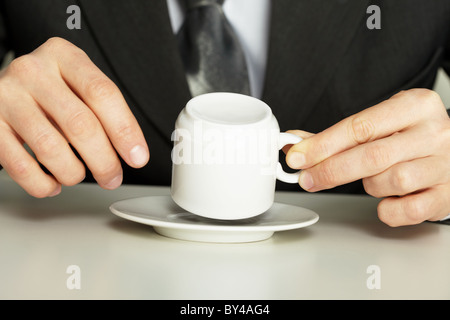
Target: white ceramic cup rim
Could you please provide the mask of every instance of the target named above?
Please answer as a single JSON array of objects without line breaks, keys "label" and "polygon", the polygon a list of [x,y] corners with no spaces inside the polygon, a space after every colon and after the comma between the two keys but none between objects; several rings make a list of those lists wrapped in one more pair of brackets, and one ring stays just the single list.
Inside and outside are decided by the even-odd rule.
[{"label": "white ceramic cup rim", "polygon": [[[193,98],[186,104],[186,113],[194,119],[217,126],[252,126],[269,121],[272,116],[272,110],[267,104],[260,100],[253,97],[241,94],[225,92],[215,92],[204,94]],[[235,109],[235,112],[230,112],[230,109]],[[243,106],[236,106],[237,103]],[[228,118],[230,114],[233,118]]]}]

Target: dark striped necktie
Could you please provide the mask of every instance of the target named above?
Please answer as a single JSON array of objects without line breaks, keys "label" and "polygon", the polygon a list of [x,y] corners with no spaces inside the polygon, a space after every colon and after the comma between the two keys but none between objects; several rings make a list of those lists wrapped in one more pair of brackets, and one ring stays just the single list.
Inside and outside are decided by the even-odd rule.
[{"label": "dark striped necktie", "polygon": [[193,96],[210,92],[235,92],[249,95],[250,91],[248,73],[244,54],[238,39],[231,26],[225,16],[222,8],[223,0],[183,0],[186,11],[186,18],[177,36],[190,90]]}]

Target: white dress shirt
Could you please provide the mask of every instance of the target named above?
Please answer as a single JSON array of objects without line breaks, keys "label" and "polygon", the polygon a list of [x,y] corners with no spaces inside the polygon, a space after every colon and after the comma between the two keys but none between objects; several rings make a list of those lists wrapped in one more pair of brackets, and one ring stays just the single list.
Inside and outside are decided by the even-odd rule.
[{"label": "white dress shirt", "polygon": [[[270,22],[270,0],[226,0],[223,5],[223,10],[232,27],[235,31],[243,49],[246,59],[248,69],[251,95],[261,99],[263,88],[265,71],[267,59],[269,30]],[[180,0],[167,0],[167,3],[172,26],[174,33],[178,32],[184,20],[184,13],[178,1]]]}]

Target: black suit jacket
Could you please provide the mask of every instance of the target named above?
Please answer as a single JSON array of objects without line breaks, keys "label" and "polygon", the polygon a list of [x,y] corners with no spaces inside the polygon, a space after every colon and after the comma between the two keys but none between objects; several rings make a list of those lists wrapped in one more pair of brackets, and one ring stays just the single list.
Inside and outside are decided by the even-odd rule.
[{"label": "black suit jacket", "polygon": [[[332,125],[341,119],[388,98],[400,90],[416,87],[432,88],[437,70],[440,66],[450,72],[450,0],[274,0],[272,4],[269,53],[264,90],[262,99],[271,106],[282,130],[297,129],[318,132]],[[100,68],[119,86],[147,137],[151,153],[150,165],[136,171],[125,166],[124,181],[128,183],[170,185],[172,143],[170,139],[176,117],[190,97],[175,39],[171,29],[166,0],[5,0],[0,2],[3,23],[0,34],[2,42],[1,51],[14,50],[17,56],[28,53],[53,36],[63,37],[83,49]],[[82,30],[70,30],[66,27],[67,7],[73,4],[79,5],[82,13]],[[368,30],[366,9],[372,3],[381,8],[381,29]],[[361,192],[362,188],[360,183],[353,183],[332,191]],[[277,188],[299,190],[298,186],[280,183]]]}]

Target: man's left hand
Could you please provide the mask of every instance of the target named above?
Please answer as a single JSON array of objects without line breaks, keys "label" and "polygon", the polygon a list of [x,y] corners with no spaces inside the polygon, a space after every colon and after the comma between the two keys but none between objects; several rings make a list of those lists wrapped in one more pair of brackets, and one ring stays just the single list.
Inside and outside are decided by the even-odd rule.
[{"label": "man's left hand", "polygon": [[378,207],[378,217],[389,226],[396,226],[417,224],[427,220],[432,221],[441,220],[450,213],[450,119],[438,94],[433,91],[425,89],[411,89],[397,94],[382,103],[362,111],[341,121],[333,126],[315,135],[300,131],[289,131],[306,139],[291,147],[287,153],[286,160],[289,166],[295,169],[303,169],[299,179],[300,186],[308,191],[313,192],[332,188],[361,179],[367,193],[378,198],[383,198]]}]

